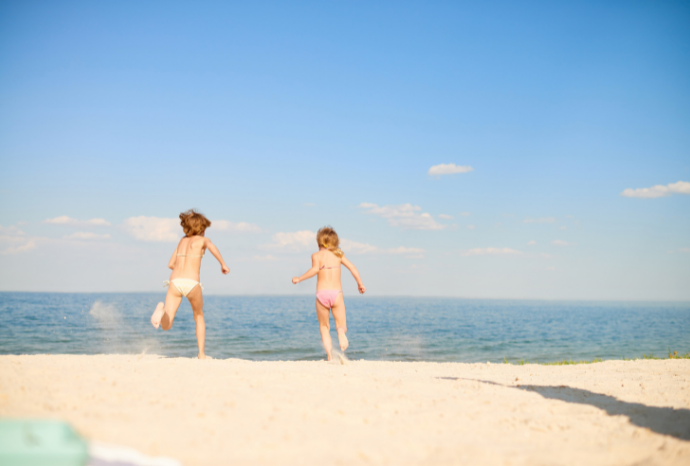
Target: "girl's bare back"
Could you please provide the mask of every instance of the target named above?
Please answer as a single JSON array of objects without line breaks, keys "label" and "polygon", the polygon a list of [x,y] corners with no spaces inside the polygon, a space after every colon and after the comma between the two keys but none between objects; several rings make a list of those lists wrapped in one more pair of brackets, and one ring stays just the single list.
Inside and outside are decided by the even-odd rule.
[{"label": "girl's bare back", "polygon": [[171,259],[171,264],[174,260],[173,270],[170,279],[183,278],[193,279],[198,281],[200,276],[200,269],[201,261],[206,249],[206,244],[204,236],[197,235],[195,236],[182,238],[179,243],[174,255]]},{"label": "girl's bare back", "polygon": [[327,249],[323,249],[315,254],[319,270],[317,276],[317,291],[324,290],[342,290],[341,279],[341,269],[342,259],[337,256]]}]

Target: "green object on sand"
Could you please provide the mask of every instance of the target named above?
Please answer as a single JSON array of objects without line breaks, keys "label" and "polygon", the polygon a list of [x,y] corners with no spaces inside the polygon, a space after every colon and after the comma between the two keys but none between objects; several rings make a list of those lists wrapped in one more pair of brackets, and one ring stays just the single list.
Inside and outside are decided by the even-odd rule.
[{"label": "green object on sand", "polygon": [[87,463],[88,457],[87,443],[67,423],[54,420],[0,420],[0,466],[83,466]]}]

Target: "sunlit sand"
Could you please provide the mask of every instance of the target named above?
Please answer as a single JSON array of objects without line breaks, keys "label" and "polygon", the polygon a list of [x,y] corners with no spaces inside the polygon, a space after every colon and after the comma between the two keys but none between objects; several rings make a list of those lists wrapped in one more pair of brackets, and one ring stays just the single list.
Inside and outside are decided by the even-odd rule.
[{"label": "sunlit sand", "polygon": [[235,359],[199,361],[191,358],[161,358],[153,355],[51,356],[0,356],[0,417],[59,418],[70,422],[88,439],[131,447],[148,455],[174,457],[186,465],[379,465],[448,464],[517,465],[548,464],[571,465],[657,464],[690,465],[690,360],[662,360],[616,361],[574,366],[347,361],[334,354],[334,362],[253,362]]}]

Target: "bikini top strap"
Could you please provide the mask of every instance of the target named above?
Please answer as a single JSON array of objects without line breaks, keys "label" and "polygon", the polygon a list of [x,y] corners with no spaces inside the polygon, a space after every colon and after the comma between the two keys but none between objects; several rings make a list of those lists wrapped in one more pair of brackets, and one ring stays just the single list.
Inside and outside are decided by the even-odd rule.
[{"label": "bikini top strap", "polygon": [[203,254],[197,255],[189,254],[177,254],[178,257],[202,257],[205,255]]}]

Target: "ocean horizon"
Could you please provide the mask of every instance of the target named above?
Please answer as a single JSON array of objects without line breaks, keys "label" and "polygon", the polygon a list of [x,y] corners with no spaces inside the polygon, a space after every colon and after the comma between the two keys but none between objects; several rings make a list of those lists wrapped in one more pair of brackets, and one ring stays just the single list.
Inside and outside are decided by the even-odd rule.
[{"label": "ocean horizon", "polygon": [[[374,295],[369,292],[363,296],[354,291],[345,295],[345,299],[356,299],[407,298],[430,299],[472,300],[481,301],[539,301],[562,302],[603,303],[611,302],[649,304],[666,303],[682,305],[686,304],[690,305],[690,300],[658,299],[623,299],[553,298],[527,297],[501,297],[493,298],[481,296],[460,296],[399,294],[395,295]],[[90,295],[142,295],[153,294],[163,296],[160,300],[164,300],[165,290],[161,292],[155,290],[149,291],[70,291],[0,290],[0,295],[5,294],[67,294]],[[255,293],[241,293],[233,294],[215,293],[204,291],[204,298],[211,297],[283,297],[287,298],[296,297],[302,298],[307,297],[315,298],[315,292],[287,294]]]}]

